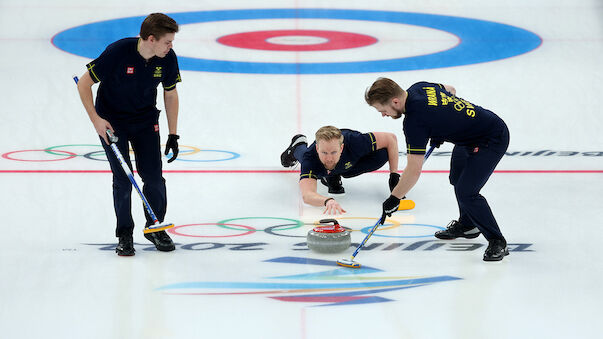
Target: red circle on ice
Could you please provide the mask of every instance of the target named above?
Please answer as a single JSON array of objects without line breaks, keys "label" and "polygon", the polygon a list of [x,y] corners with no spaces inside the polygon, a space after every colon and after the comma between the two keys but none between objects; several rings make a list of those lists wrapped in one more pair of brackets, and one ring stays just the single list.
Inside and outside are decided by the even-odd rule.
[{"label": "red circle on ice", "polygon": [[345,32],[317,30],[271,30],[269,31],[262,31],[238,33],[224,36],[217,39],[218,43],[233,47],[252,49],[280,51],[320,51],[344,49],[363,47],[376,43],[377,39],[367,35]]}]

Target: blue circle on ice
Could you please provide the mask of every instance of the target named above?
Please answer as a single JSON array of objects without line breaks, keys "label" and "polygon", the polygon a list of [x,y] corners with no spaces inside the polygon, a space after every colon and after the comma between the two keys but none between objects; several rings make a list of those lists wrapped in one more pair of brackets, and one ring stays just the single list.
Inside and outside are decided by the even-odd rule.
[{"label": "blue circle on ice", "polygon": [[[531,32],[514,26],[482,20],[442,15],[402,12],[337,9],[245,9],[243,10],[226,10],[167,13],[181,25],[232,20],[283,19],[326,19],[371,21],[420,26],[447,32],[459,37],[460,43],[452,48],[434,53],[417,56],[378,60],[345,62],[289,63],[254,62],[218,60],[178,56],[180,70],[231,73],[291,74],[337,74],[405,71],[459,66],[486,62],[508,58],[529,52],[540,46],[542,41],[539,36]],[[100,55],[106,46],[115,41],[125,37],[137,36],[144,16],[137,16],[87,24],[69,29],[59,33],[53,37],[52,41],[55,46],[67,52],[93,59]]]}]

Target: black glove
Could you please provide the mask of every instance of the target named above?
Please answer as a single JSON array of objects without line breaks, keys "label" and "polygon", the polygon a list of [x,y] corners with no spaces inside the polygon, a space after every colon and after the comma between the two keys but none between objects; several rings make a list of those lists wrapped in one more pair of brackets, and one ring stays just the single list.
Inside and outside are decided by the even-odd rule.
[{"label": "black glove", "polygon": [[389,185],[390,191],[391,193],[398,183],[400,179],[400,175],[399,173],[391,172],[389,178]]},{"label": "black glove", "polygon": [[179,151],[178,141],[179,137],[178,135],[173,134],[169,134],[168,137],[168,141],[167,141],[165,150],[164,154],[167,156],[170,150],[171,150],[173,154],[172,156],[168,161],[168,163],[170,163],[176,159],[178,155]]},{"label": "black glove", "polygon": [[442,145],[444,141],[439,139],[433,139],[433,137],[430,141],[430,146],[437,148],[438,148]]},{"label": "black glove", "polygon": [[391,195],[384,201],[383,206],[383,213],[380,222],[383,225],[387,216],[390,216],[399,209],[400,199],[392,195]]}]

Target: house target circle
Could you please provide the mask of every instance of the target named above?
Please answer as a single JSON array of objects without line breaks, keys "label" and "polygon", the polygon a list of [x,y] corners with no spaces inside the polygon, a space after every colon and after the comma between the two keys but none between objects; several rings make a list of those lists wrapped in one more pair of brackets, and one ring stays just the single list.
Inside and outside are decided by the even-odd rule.
[{"label": "house target circle", "polygon": [[[420,13],[341,9],[253,9],[202,11],[166,13],[181,25],[216,22],[229,20],[286,19],[313,19],[354,20],[368,22],[392,23],[395,30],[395,24],[403,24],[431,28],[455,35],[461,41],[455,46],[445,50],[423,55],[407,57],[360,61],[299,63],[234,61],[178,56],[180,70],[226,73],[271,74],[338,74],[406,71],[460,66],[493,61],[512,57],[532,51],[541,45],[542,39],[534,33],[518,27],[490,21],[461,17]],[[52,39],[52,43],[58,48],[70,53],[94,59],[111,43],[124,37],[137,35],[144,16],[136,16],[91,23],[68,29],[57,34]],[[96,39],[88,39],[92,35]]]},{"label": "house target circle", "polygon": [[319,30],[297,30],[272,30],[247,32],[231,34],[218,38],[217,42],[228,46],[241,48],[252,49],[276,51],[322,51],[366,47],[379,41],[374,37],[362,34],[346,32]]}]

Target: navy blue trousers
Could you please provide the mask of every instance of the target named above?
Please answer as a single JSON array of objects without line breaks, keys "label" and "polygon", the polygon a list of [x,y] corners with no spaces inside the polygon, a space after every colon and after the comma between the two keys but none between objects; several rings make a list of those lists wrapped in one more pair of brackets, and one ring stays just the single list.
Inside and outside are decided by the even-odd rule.
[{"label": "navy blue trousers", "polygon": [[[357,176],[361,174],[371,172],[380,169],[384,164],[388,162],[389,158],[388,153],[386,148],[384,148],[370,153],[359,159],[357,163],[349,170],[347,170],[341,173],[336,173],[332,172],[328,177],[339,175],[345,178],[349,178]],[[300,163],[303,158],[304,153],[310,149],[302,144],[295,148],[294,152],[294,156]]]},{"label": "navy blue trousers", "polygon": [[[162,175],[162,165],[159,132],[154,129],[158,122],[152,123],[142,123],[127,125],[120,125],[112,124],[116,135],[119,139],[117,143],[118,148],[132,171],[132,162],[131,164],[128,141],[131,145],[134,153],[136,169],[143,183],[142,191],[159,221],[163,222],[166,211],[167,204],[165,180]],[[134,223],[131,212],[131,196],[133,187],[113,151],[101,137],[101,142],[106,153],[113,175],[113,195],[114,207],[117,220],[116,229],[116,236],[128,235],[133,233]],[[146,226],[153,224],[153,221],[145,210]],[[141,183],[137,181],[139,188]]]},{"label": "navy blue trousers", "polygon": [[503,122],[502,131],[499,137],[480,147],[455,146],[452,153],[450,173],[450,182],[454,187],[460,213],[459,222],[467,226],[476,226],[487,240],[504,238],[486,199],[479,192],[484,186],[508,148],[509,140],[509,130]]}]

